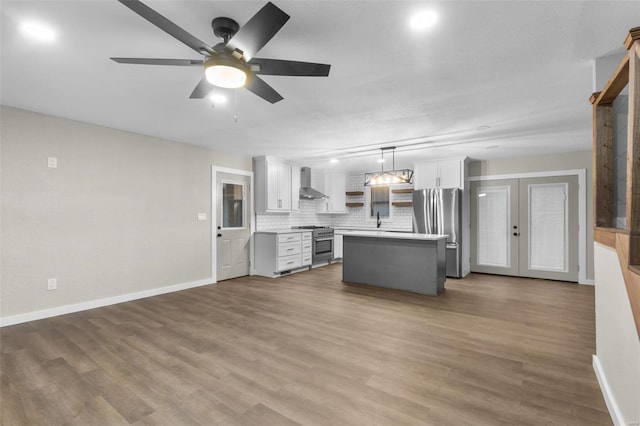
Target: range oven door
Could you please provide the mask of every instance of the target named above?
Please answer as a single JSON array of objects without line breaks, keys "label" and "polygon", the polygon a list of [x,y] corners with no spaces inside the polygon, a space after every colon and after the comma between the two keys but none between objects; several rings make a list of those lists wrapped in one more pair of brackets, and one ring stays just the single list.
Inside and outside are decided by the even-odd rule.
[{"label": "range oven door", "polygon": [[317,263],[327,261],[333,258],[334,244],[334,237],[325,237],[323,238],[318,238],[313,240],[313,264]]}]

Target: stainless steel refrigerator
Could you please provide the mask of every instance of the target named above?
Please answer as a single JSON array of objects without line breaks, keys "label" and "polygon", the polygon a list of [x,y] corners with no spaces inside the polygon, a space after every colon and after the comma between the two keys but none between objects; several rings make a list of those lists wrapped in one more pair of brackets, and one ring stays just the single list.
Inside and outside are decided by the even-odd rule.
[{"label": "stainless steel refrigerator", "polygon": [[446,253],[446,276],[451,277],[461,277],[461,231],[462,211],[461,207],[462,195],[462,190],[458,188],[449,189],[441,188],[432,188],[428,189],[415,190],[413,194],[413,232],[429,234],[447,234]]}]

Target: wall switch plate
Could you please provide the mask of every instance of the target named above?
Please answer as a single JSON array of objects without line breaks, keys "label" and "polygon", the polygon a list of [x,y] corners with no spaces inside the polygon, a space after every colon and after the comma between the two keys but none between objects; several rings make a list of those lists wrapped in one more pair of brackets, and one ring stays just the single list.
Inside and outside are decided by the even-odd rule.
[{"label": "wall switch plate", "polygon": [[48,157],[48,159],[47,164],[49,168],[57,168],[57,157]]},{"label": "wall switch plate", "polygon": [[57,288],[57,279],[53,278],[47,280],[47,289],[50,290],[56,290]]},{"label": "wall switch plate", "polygon": [[199,221],[203,221],[207,220],[207,214],[205,213],[198,213],[197,216],[197,220]]}]

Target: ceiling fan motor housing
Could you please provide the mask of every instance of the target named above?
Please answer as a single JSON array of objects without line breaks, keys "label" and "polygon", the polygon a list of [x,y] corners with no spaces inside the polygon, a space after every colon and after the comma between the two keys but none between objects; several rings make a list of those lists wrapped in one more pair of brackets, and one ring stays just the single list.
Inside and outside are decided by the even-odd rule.
[{"label": "ceiling fan motor housing", "polygon": [[213,19],[211,25],[215,36],[223,39],[225,44],[237,33],[240,27],[238,23],[234,20],[230,18],[224,17],[220,17]]}]

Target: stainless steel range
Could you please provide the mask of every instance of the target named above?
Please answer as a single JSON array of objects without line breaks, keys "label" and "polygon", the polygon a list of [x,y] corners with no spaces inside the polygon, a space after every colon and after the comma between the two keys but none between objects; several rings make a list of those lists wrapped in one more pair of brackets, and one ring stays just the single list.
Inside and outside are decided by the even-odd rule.
[{"label": "stainless steel range", "polygon": [[327,262],[333,259],[334,249],[334,229],[326,226],[314,226],[297,226],[292,229],[308,229],[313,231],[312,239],[313,243],[312,248],[312,264],[319,264]]}]

